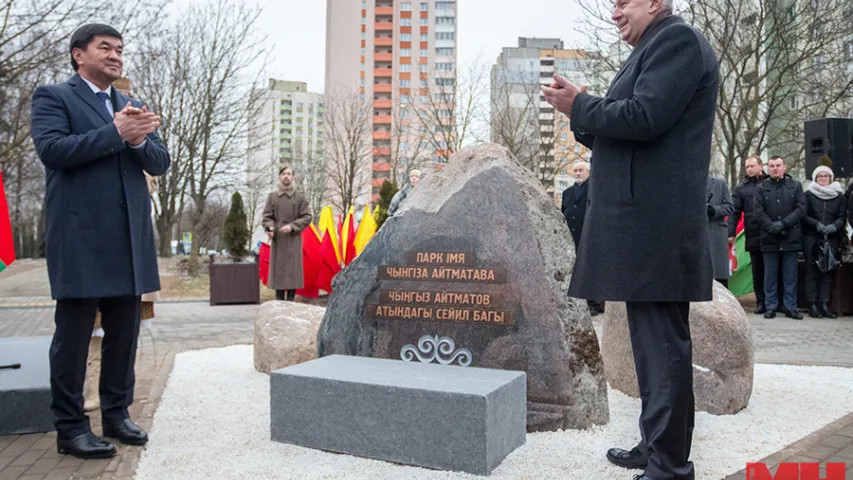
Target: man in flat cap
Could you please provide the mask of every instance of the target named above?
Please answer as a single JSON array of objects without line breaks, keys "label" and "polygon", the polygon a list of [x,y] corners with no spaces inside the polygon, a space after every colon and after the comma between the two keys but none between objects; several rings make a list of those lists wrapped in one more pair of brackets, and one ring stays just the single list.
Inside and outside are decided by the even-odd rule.
[{"label": "man in flat cap", "polygon": [[52,296],[56,301],[54,338],[50,350],[52,408],[59,452],[82,458],[109,458],[117,452],[112,444],[94,435],[83,409],[83,388],[89,343],[97,310],[101,312],[103,339],[99,393],[104,436],[132,445],[144,445],[148,435],[129,418],[128,409],[133,400],[136,347],[140,323],[140,295],[159,290],[160,286],[151,216],[151,204],[145,174],[163,175],[170,166],[170,156],[156,133],[161,118],[137,101],[126,97],[111,84],[121,77],[123,68],[123,43],[121,34],[108,25],[91,24],[80,27],[72,36],[70,48],[71,64],[76,73],[65,83],[38,87],[33,94],[31,120],[32,139],[46,173],[46,256]]}]

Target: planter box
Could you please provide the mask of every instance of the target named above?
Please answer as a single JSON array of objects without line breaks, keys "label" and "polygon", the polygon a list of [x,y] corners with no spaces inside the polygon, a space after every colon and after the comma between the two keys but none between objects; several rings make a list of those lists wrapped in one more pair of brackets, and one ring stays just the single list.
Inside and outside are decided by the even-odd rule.
[{"label": "planter box", "polygon": [[210,276],[210,305],[241,304],[260,304],[259,265],[253,261],[244,263],[211,263],[209,268]]}]

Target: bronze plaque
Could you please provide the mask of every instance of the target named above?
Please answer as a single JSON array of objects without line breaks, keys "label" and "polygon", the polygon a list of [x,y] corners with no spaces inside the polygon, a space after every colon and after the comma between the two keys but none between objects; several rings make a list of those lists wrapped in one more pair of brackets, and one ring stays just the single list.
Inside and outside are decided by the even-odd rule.
[{"label": "bronze plaque", "polygon": [[476,292],[460,292],[425,290],[412,290],[380,289],[379,302],[383,304],[405,304],[464,307],[483,308],[502,308],[503,302],[494,293]]},{"label": "bronze plaque", "polygon": [[423,281],[480,283],[506,283],[507,279],[506,270],[502,267],[488,267],[484,268],[474,267],[421,266],[395,266],[381,265],[378,269],[377,279],[381,281],[412,281],[416,280]]},{"label": "bronze plaque", "polygon": [[367,316],[371,318],[382,319],[411,320],[491,324],[500,325],[515,325],[515,320],[513,312],[507,310],[472,308],[463,308],[452,306],[418,305],[396,305],[368,304],[367,309]]},{"label": "bronze plaque", "polygon": [[459,266],[476,267],[476,256],[474,252],[461,252],[439,251],[431,252],[409,251],[406,257],[407,265],[412,266]]}]

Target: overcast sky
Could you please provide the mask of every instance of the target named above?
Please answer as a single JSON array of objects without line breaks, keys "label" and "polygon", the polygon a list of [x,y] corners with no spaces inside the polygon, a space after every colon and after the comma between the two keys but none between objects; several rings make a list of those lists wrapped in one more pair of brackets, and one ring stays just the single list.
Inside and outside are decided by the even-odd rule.
[{"label": "overcast sky", "polygon": [[[535,37],[557,37],[564,40],[567,48],[574,47],[583,40],[573,20],[580,12],[575,0],[457,0],[458,64],[468,65],[479,58],[493,63],[503,47],[516,46],[518,36]],[[259,27],[273,49],[273,62],[267,67],[270,75],[280,79],[308,82],[309,91],[322,93],[324,86],[324,70],[326,11],[326,0],[257,0],[256,4],[264,10]],[[194,0],[177,0],[177,6],[189,5]]]}]

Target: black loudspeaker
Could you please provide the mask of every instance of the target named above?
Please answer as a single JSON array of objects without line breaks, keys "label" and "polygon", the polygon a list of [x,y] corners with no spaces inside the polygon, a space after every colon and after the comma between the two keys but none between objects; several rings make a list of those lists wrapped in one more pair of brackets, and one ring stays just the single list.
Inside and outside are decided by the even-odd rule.
[{"label": "black loudspeaker", "polygon": [[853,174],[853,119],[847,118],[822,118],[804,122],[806,176],[811,180],[811,174],[821,163],[821,158],[825,156],[831,160],[831,167],[836,178],[850,178]]}]

